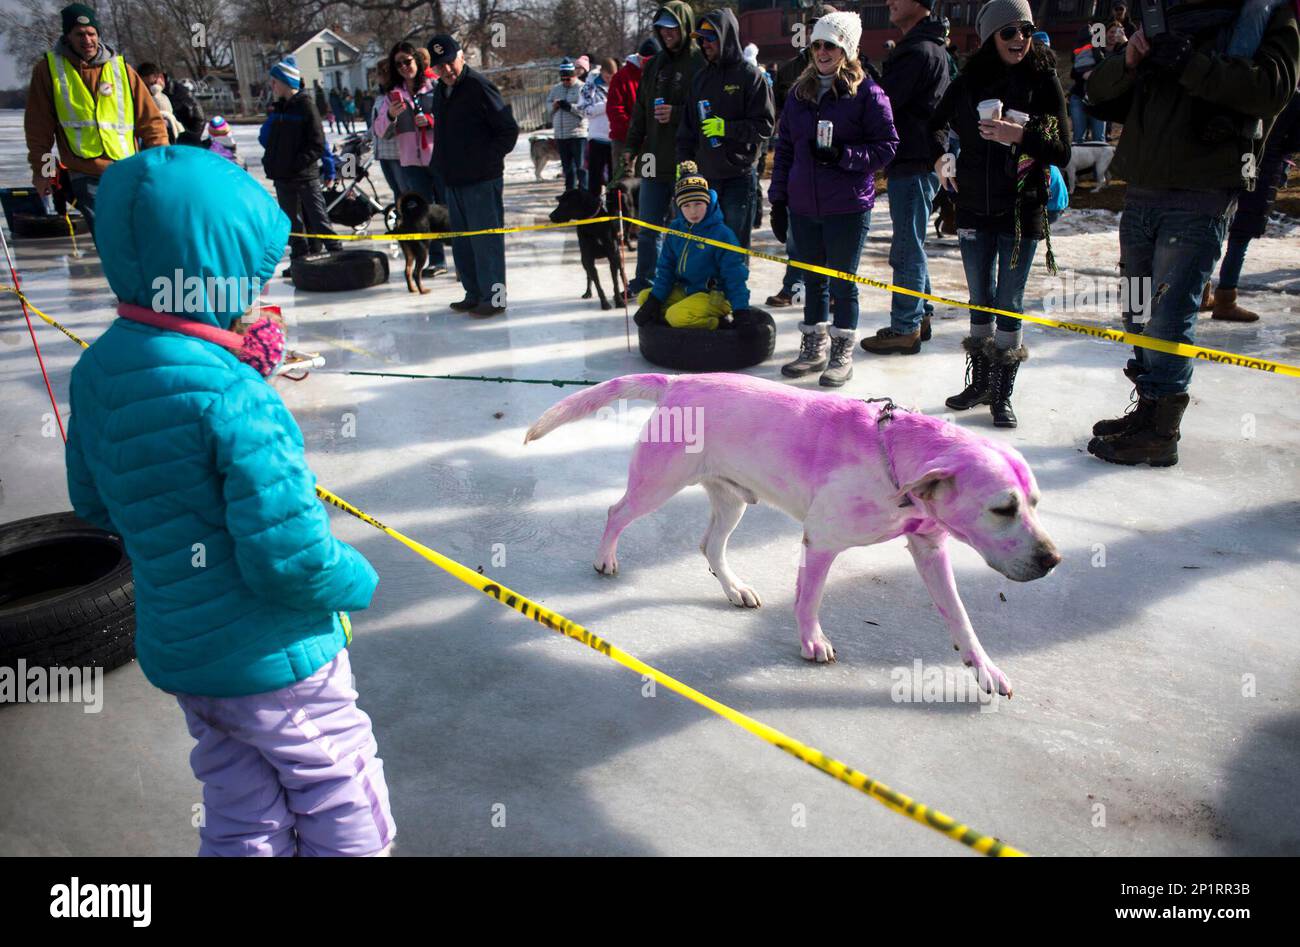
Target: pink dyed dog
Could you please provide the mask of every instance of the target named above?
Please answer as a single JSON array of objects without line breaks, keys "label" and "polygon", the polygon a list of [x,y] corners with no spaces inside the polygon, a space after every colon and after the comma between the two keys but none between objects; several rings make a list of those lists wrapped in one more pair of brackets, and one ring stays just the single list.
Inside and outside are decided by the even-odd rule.
[{"label": "pink dyed dog", "polygon": [[991,567],[1014,581],[1028,581],[1047,575],[1062,559],[1035,516],[1039,493],[1030,468],[1017,451],[935,418],[741,375],[723,374],[673,376],[642,374],[621,377],[567,397],[545,412],[526,434],[525,444],[620,399],[651,400],[659,405],[650,421],[662,436],[665,416],[696,418],[703,423],[694,440],[643,435],[633,452],[626,493],[610,510],[594,568],[603,574],[617,573],[617,538],[632,521],[655,510],[687,485],[702,484],[712,502],[712,516],[700,548],[731,603],[758,608],[761,599],[726,563],[726,543],[750,502],[766,501],[804,523],[805,556],[798,575],[795,607],[803,657],[820,662],[833,661],[836,654],[817,617],[829,567],[841,551],[906,535],[908,548],[957,649],[984,689],[1011,697],[1011,684],[981,647],[957,591],[945,544],[949,534],[973,547]]}]

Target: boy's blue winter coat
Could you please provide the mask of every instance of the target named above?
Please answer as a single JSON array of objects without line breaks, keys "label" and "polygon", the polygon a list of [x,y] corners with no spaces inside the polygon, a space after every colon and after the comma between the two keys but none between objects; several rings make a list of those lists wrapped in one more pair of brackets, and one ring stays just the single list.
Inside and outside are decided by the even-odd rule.
[{"label": "boy's blue winter coat", "polygon": [[[228,351],[210,342],[118,318],[82,356],[72,374],[67,459],[69,493],[78,516],[122,536],[135,570],[137,659],[150,682],[167,691],[219,697],[265,692],[301,681],[332,659],[345,644],[346,633],[337,611],[367,607],[378,576],[358,551],[332,537],[325,508],[314,496],[315,477],[306,465],[300,429],[272,386]],[[229,293],[223,306],[209,278],[240,278],[256,288],[272,278],[286,242],[289,222],[270,197],[245,171],[203,149],[175,146],[148,150],[110,166],[101,179],[96,208],[103,269],[120,301],[174,311],[159,294],[178,275],[198,278],[209,293],[191,297],[180,315],[227,329],[241,313],[240,293]]]},{"label": "boy's blue winter coat", "polygon": [[[666,302],[675,284],[681,284],[686,295],[709,291],[709,282],[715,279],[734,311],[749,308],[748,271],[745,255],[670,234],[665,236],[658,259],[651,293],[662,302]],[[671,228],[735,246],[739,243],[732,230],[725,224],[716,193],[710,189],[710,208],[699,224],[691,225],[680,212],[672,221]]]}]

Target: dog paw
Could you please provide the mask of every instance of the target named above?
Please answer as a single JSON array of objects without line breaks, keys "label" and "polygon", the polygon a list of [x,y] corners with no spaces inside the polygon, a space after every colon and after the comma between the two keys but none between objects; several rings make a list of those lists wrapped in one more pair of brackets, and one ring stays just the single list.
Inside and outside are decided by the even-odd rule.
[{"label": "dog paw", "polygon": [[836,661],[835,651],[829,639],[818,629],[811,638],[801,640],[801,654],[804,659],[821,663],[828,663]]},{"label": "dog paw", "polygon": [[590,290],[586,292],[581,296],[583,300],[592,298],[592,294]]},{"label": "dog paw", "polygon": [[432,290],[428,288],[421,288],[419,291],[421,295],[426,295],[431,294]]},{"label": "dog paw", "polygon": [[751,608],[758,608],[762,605],[760,595],[751,587],[740,583],[724,588],[730,603],[738,607]]},{"label": "dog paw", "polygon": [[601,310],[609,310],[613,308],[611,303],[606,300],[602,300],[601,305]]},{"label": "dog paw", "polygon": [[1003,672],[982,652],[969,652],[962,657],[965,665],[971,668],[981,689],[990,694],[999,694],[1008,698],[1012,697],[1012,688],[1009,680]]},{"label": "dog paw", "polygon": [[618,564],[617,559],[613,554],[604,559],[598,559],[593,564],[594,569],[601,575],[612,576],[618,574]]}]

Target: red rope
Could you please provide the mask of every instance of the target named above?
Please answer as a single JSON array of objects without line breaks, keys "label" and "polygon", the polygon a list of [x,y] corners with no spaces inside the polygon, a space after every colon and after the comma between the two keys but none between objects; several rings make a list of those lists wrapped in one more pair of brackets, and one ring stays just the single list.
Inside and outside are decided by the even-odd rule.
[{"label": "red rope", "polygon": [[[47,391],[59,429],[61,435],[66,445],[67,436],[38,343],[35,336],[29,313],[23,298],[19,295],[19,300],[27,325]],[[5,253],[15,288],[21,292],[21,286],[18,275],[13,264],[6,240],[5,247]]]}]

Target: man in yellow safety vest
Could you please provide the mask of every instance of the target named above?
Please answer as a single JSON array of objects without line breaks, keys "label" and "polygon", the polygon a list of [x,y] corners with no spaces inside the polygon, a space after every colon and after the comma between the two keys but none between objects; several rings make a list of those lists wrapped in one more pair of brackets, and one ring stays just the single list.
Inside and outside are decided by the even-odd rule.
[{"label": "man in yellow safety vest", "polygon": [[60,163],[67,167],[76,204],[94,231],[94,199],[101,173],[114,161],[134,155],[138,149],[168,144],[165,122],[140,76],[117,54],[100,40],[95,12],[89,7],[75,2],[61,10],[62,34],[52,50],[34,65],[25,114],[25,131],[34,185],[42,197],[51,191]]}]

